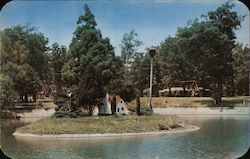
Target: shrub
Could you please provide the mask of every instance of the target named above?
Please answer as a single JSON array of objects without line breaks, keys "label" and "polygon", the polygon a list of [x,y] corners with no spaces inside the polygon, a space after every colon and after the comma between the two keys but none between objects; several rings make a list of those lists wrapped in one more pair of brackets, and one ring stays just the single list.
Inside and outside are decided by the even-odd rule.
[{"label": "shrub", "polygon": [[158,130],[169,130],[169,127],[164,124],[159,123],[158,126]]},{"label": "shrub", "polygon": [[182,126],[181,125],[177,123],[174,123],[168,127],[172,128],[171,129],[177,128]]},{"label": "shrub", "polygon": [[88,116],[88,114],[80,111],[69,112],[67,111],[59,111],[55,112],[55,113],[53,117],[60,118],[68,117],[72,118],[83,117]]}]

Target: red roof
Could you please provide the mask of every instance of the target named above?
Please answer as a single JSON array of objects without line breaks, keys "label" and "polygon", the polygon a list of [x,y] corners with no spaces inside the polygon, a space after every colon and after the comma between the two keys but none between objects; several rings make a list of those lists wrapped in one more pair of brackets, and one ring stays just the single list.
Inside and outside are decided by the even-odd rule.
[{"label": "red roof", "polygon": [[[118,95],[115,95],[115,97],[116,103],[120,102],[122,98]],[[109,96],[108,102],[111,103],[112,100],[114,96],[110,95]]]}]

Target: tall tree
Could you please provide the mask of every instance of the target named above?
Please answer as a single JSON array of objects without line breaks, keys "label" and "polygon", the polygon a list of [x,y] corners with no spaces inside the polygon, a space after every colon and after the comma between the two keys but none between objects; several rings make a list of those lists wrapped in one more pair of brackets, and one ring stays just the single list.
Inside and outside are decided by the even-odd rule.
[{"label": "tall tree", "polygon": [[[214,11],[212,11],[208,12],[209,23],[210,21],[220,32],[224,34],[224,39],[227,38],[227,44],[223,46],[220,46],[224,48],[220,50],[224,55],[228,56],[228,59],[230,59],[232,63],[232,50],[235,46],[235,41],[236,37],[235,35],[235,31],[240,28],[241,24],[241,21],[244,19],[245,15],[243,16],[237,14],[237,12],[233,11],[235,4],[230,2],[227,2],[220,7],[219,7]],[[216,91],[218,95],[215,99],[216,99],[216,103],[219,103],[221,101],[222,91],[222,83],[224,82],[225,78],[221,80],[218,79],[215,83],[217,83],[218,87],[217,91]],[[230,74],[231,78],[232,79],[233,79],[233,75],[232,70]],[[232,67],[233,66],[229,67],[232,68]]]},{"label": "tall tree", "polygon": [[134,31],[136,30],[132,30],[128,33],[125,33],[123,36],[121,43],[121,58],[124,64],[128,66],[129,65],[133,62],[137,55],[138,48],[142,45],[142,40],[141,42],[138,38],[137,40],[138,34]]},{"label": "tall tree", "polygon": [[62,86],[63,82],[62,77],[62,68],[66,60],[66,47],[64,46],[59,47],[58,43],[54,43],[53,45],[52,43],[51,54],[51,65],[54,71],[54,81],[56,88],[56,95],[58,96],[62,90]]},{"label": "tall tree", "polygon": [[109,85],[111,80],[115,78],[116,70],[116,66],[114,62],[115,57],[114,50],[108,38],[103,38],[100,30],[96,29],[96,22],[92,13],[88,5],[84,5],[85,14],[80,16],[77,22],[78,26],[74,33],[72,41],[69,47],[69,59],[79,63],[75,65],[77,70],[72,72],[80,72],[74,75],[78,76],[79,82],[77,82],[78,89],[75,93],[77,97],[77,106],[84,106],[88,111],[90,116],[97,101],[104,96],[107,90],[104,88]]}]

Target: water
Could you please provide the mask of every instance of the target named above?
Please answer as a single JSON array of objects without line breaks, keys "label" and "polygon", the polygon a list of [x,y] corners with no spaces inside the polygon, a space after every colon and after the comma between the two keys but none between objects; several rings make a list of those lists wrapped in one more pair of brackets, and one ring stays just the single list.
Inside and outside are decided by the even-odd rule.
[{"label": "water", "polygon": [[1,146],[3,151],[10,157],[18,159],[28,158],[44,159],[48,158],[57,159],[73,159],[84,158],[88,159],[92,158],[99,159],[133,159],[137,158],[146,159],[205,159],[226,159],[235,158],[241,156],[246,152],[250,145],[249,138],[249,115],[226,115],[222,116],[216,115],[182,115],[181,117],[186,120],[191,124],[199,126],[201,129],[197,131],[174,134],[169,134],[161,136],[128,137],[121,138],[96,139],[63,139],[59,140],[53,139],[28,139],[16,138],[11,135],[17,128],[28,123],[24,122],[9,120],[1,120]]}]

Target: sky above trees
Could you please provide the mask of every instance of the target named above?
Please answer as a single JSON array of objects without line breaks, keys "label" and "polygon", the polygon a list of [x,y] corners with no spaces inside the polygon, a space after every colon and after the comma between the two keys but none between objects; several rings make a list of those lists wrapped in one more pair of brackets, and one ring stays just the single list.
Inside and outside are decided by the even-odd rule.
[{"label": "sky above trees", "polygon": [[[57,41],[61,45],[69,46],[73,35],[73,32],[76,28],[76,20],[83,11],[82,6],[87,3],[95,16],[97,24],[97,28],[101,30],[104,37],[109,37],[112,45],[114,46],[116,55],[120,55],[120,45],[123,34],[128,32],[133,29],[138,33],[138,38],[142,41],[143,45],[140,46],[139,50],[144,52],[146,47],[157,45],[169,36],[174,36],[178,27],[182,27],[186,26],[187,22],[196,18],[200,18],[202,14],[206,15],[208,11],[214,10],[227,1],[221,0],[211,0],[203,1],[193,0],[187,1],[168,0],[164,1],[119,1],[115,2],[111,1],[40,1],[37,2],[33,1],[13,1],[8,3],[1,11],[1,30],[2,30],[8,27],[20,24],[23,25],[28,24],[37,27],[38,31],[44,33],[45,36],[49,38],[49,43],[50,45]],[[238,42],[242,42],[249,45],[249,11],[245,5],[238,1],[233,1],[236,5],[234,9],[239,15],[246,15],[245,19],[242,23],[242,28],[236,32]]]}]

